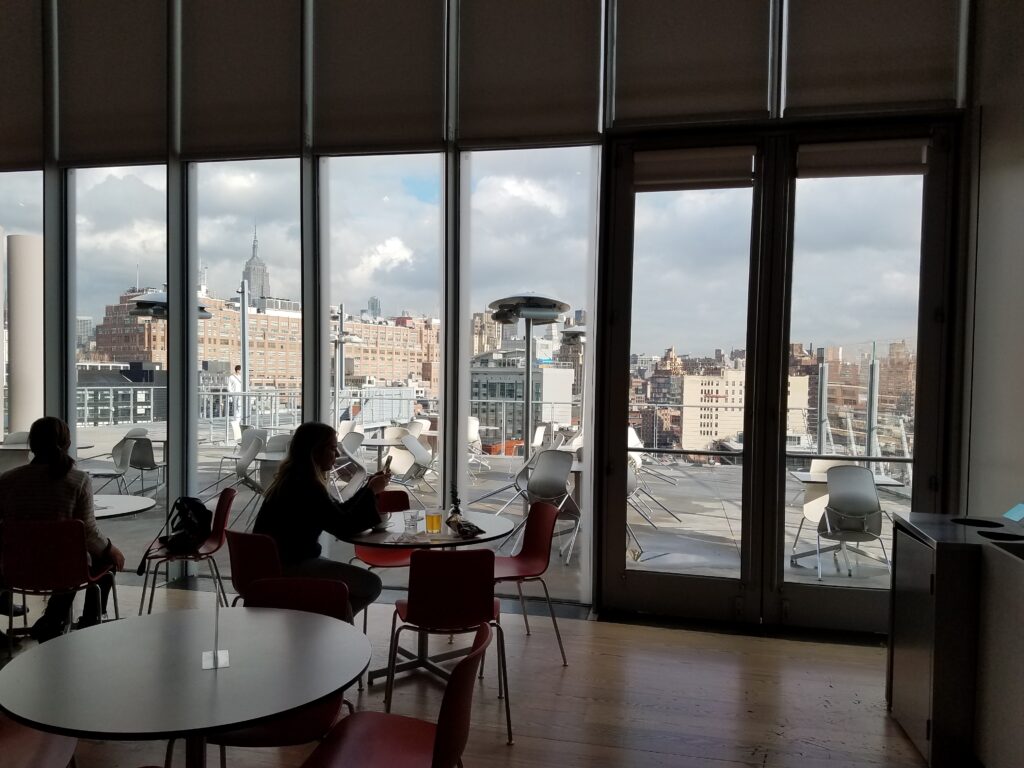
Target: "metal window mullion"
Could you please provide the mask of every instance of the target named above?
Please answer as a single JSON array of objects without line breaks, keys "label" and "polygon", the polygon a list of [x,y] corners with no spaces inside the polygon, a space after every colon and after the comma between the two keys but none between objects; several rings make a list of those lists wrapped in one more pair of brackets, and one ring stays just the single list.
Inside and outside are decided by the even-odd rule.
[{"label": "metal window mullion", "polygon": [[461,274],[461,187],[462,165],[457,142],[458,132],[459,0],[448,0],[446,22],[446,52],[444,130],[445,140],[443,202],[443,236],[442,251],[444,255],[442,293],[442,373],[440,382],[441,396],[439,400],[442,451],[440,503],[447,506],[451,478],[465,477],[467,456],[459,448],[464,440],[466,419],[463,415],[463,402],[466,401],[465,413],[468,417],[468,376],[461,377],[461,354],[469,349],[463,342],[464,334],[460,333],[461,317],[465,287]]},{"label": "metal window mullion", "polygon": [[328,241],[326,232],[321,233],[320,205],[326,205],[326,193],[321,197],[320,162],[313,150],[314,80],[314,32],[315,0],[302,0],[302,96],[301,100],[300,209],[302,325],[302,420],[322,420],[331,411],[329,367],[322,362],[330,360],[328,314],[330,295],[330,259],[323,259],[323,243]]}]

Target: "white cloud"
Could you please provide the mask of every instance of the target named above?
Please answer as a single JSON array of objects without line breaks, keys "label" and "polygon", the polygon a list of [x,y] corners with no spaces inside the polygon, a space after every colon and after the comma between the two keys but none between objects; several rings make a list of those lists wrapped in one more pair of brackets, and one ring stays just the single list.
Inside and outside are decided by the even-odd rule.
[{"label": "white cloud", "polygon": [[568,204],[560,194],[533,179],[508,176],[491,176],[480,179],[472,195],[472,208],[475,213],[492,217],[503,215],[519,206],[541,211],[558,218],[564,218],[568,211]]}]

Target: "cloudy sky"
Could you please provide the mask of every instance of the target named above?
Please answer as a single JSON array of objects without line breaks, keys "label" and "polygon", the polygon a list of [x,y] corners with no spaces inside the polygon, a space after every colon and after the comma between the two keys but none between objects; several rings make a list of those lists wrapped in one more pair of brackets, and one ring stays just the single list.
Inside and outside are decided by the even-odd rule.
[{"label": "cloudy sky", "polygon": [[[794,341],[850,345],[873,340],[914,339],[917,310],[921,177],[899,177],[799,180],[797,191],[792,337]],[[463,242],[470,296],[467,315],[506,295],[532,291],[562,299],[574,308],[588,308],[595,243],[597,149],[584,147],[475,153],[464,162],[465,203]],[[695,355],[744,345],[751,191],[733,190],[643,193],[637,198],[632,351],[660,354],[668,345]],[[386,316],[403,310],[437,316],[440,310],[442,160],[437,154],[329,159],[326,163],[332,302],[344,302],[350,314],[366,306],[371,294],[379,297]],[[251,253],[254,224],[274,296],[299,298],[299,165],[297,159],[200,164],[198,171],[198,248],[212,294],[229,296],[237,289],[243,266]],[[143,285],[160,287],[165,279],[165,180],[162,166],[78,170],[75,179],[78,314],[102,317],[104,305],[135,284],[137,269]],[[41,175],[37,173],[0,174],[0,226],[8,233],[41,231]]]}]

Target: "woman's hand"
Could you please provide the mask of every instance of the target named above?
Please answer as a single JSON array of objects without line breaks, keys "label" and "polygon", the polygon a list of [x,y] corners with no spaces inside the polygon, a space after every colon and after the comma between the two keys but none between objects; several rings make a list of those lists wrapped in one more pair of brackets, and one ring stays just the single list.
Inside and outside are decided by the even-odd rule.
[{"label": "woman's hand", "polygon": [[368,479],[367,484],[376,495],[385,490],[391,479],[391,475],[390,471],[376,473]]},{"label": "woman's hand", "polygon": [[125,557],[122,551],[117,547],[111,543],[109,547],[109,554],[111,559],[114,564],[117,571],[121,571],[124,569]]}]

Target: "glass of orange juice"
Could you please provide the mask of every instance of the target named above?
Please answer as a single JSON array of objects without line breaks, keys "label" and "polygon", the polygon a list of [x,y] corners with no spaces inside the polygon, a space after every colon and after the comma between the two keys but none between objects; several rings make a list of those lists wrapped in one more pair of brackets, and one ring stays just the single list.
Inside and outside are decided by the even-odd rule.
[{"label": "glass of orange juice", "polygon": [[442,520],[442,511],[438,509],[427,510],[425,517],[425,529],[428,534],[438,534],[441,532]]}]

